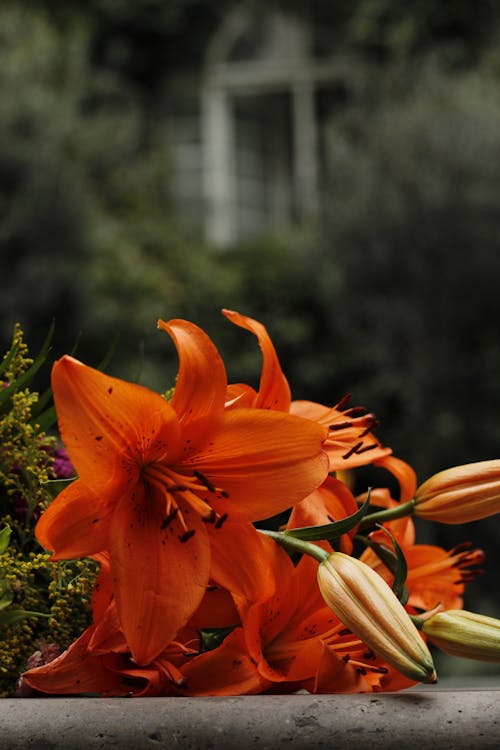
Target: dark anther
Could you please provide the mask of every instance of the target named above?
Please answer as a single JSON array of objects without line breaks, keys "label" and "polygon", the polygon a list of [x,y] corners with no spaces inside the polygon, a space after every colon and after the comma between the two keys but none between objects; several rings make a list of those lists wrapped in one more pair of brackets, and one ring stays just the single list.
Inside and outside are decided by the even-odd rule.
[{"label": "dark anther", "polygon": [[366,675],[367,673],[367,669],[363,667],[359,667],[355,670],[361,675]]},{"label": "dark anther", "polygon": [[216,488],[215,487],[206,476],[197,470],[194,470],[194,474],[199,481],[211,492],[216,492]]},{"label": "dark anther", "polygon": [[189,539],[193,537],[195,533],[195,529],[192,529],[187,531],[178,537],[180,542],[183,543],[187,542]]},{"label": "dark anther", "polygon": [[348,393],[343,397],[342,397],[340,401],[333,407],[340,411],[343,411],[344,407],[346,407],[352,396],[352,393]]},{"label": "dark anther", "polygon": [[171,680],[170,681],[178,687],[181,688],[187,688],[188,682],[186,677],[182,676],[181,678],[171,678]]},{"label": "dark anther", "polygon": [[360,454],[365,452],[379,447],[379,443],[371,443],[371,444],[361,447],[363,448],[358,449],[357,453]]},{"label": "dark anther", "polygon": [[345,416],[350,417],[356,417],[363,416],[367,413],[367,409],[364,407],[360,406],[356,406],[349,409],[344,412]]},{"label": "dark anther", "polygon": [[343,630],[339,631],[339,636],[344,636],[351,635],[351,631],[348,629],[341,629]]},{"label": "dark anther", "polygon": [[202,516],[202,520],[207,523],[214,523],[216,520],[216,513],[214,509],[211,509],[208,513]]},{"label": "dark anther", "polygon": [[166,528],[174,518],[175,518],[179,511],[179,510],[178,506],[172,509],[172,510],[163,520],[160,527],[162,530]]},{"label": "dark anther", "polygon": [[219,528],[220,528],[227,519],[228,518],[228,514],[226,513],[219,517],[215,523],[214,527],[218,529]]},{"label": "dark anther", "polygon": [[342,658],[342,660],[344,663],[348,663],[350,659],[350,655],[349,654],[345,654]]},{"label": "dark anther", "polygon": [[460,552],[463,552],[472,548],[472,542],[468,541],[465,541],[460,543],[455,546],[449,551],[449,555],[451,556],[456,554]]},{"label": "dark anther", "polygon": [[223,490],[221,490],[219,494],[222,498],[226,499],[230,497],[229,493],[227,491]]},{"label": "dark anther", "polygon": [[360,433],[358,437],[362,438],[366,436],[369,432],[380,425],[379,421],[375,419],[369,421],[369,423],[362,433]]},{"label": "dark anther", "polygon": [[352,422],[350,421],[345,421],[343,422],[330,425],[328,429],[331,431],[334,431],[352,427]]},{"label": "dark anther", "polygon": [[170,492],[185,492],[188,488],[184,485],[171,485],[167,487],[167,491]]},{"label": "dark anther", "polygon": [[342,456],[343,459],[347,459],[353,455],[354,454],[359,452],[359,450],[362,446],[362,442],[359,442],[356,444],[348,451]]}]

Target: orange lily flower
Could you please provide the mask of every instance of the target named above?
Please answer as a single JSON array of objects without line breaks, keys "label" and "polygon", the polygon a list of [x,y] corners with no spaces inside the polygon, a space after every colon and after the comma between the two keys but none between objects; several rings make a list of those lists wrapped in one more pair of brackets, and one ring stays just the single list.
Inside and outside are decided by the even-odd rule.
[{"label": "orange lily flower", "polygon": [[[190,620],[180,631],[176,640],[168,645],[151,663],[139,666],[133,660],[118,620],[108,554],[96,555],[102,565],[95,588],[92,603],[94,622],[65,652],[51,662],[25,672],[22,678],[23,691],[28,687],[41,692],[51,694],[67,694],[96,693],[105,696],[225,695],[261,692],[269,685],[259,674],[255,665],[245,652],[239,616],[229,592],[214,585],[208,587],[200,605]],[[200,631],[220,627],[237,630],[228,635],[213,657],[212,651],[204,651],[200,636]],[[248,573],[250,577],[259,570],[260,562],[256,559],[250,561]],[[261,596],[269,590],[269,584],[262,581]],[[248,525],[256,535],[255,529]]]},{"label": "orange lily flower", "polygon": [[210,571],[210,537],[215,537],[224,522],[263,520],[290,507],[318,487],[327,475],[328,461],[322,447],[327,431],[313,422],[281,412],[247,408],[224,409],[227,385],[225,367],[211,339],[198,327],[184,320],[160,321],[158,326],[170,334],[178,351],[180,364],[176,388],[171,402],[143,387],[108,376],[66,356],[53,365],[52,383],[61,436],[79,477],[44,511],[35,530],[42,546],[54,552],[54,559],[72,559],[108,550],[120,625],[136,664],[149,664],[170,643],[198,606],[204,594]]},{"label": "orange lily flower", "polygon": [[[345,518],[355,513],[358,509],[357,501],[347,486],[336,478],[329,476],[320,487],[315,490],[306,498],[294,506],[286,525],[286,530],[304,527],[325,525]],[[353,548],[353,539],[356,533],[356,527],[348,533],[342,535],[339,540],[339,549],[343,552],[350,554]],[[327,542],[319,542],[320,546],[330,548]]]},{"label": "orange lily flower", "polygon": [[[478,575],[482,573],[481,566],[485,558],[484,552],[467,542],[460,544],[448,551],[438,546],[415,543],[415,526],[411,517],[407,516],[384,524],[398,543],[405,557],[408,569],[406,583],[409,594],[408,605],[419,610],[429,610],[441,603],[445,609],[462,607],[465,584],[472,581]],[[359,558],[371,567],[392,586],[393,576],[377,555],[368,547]],[[375,504],[388,508],[397,507],[398,503],[390,497],[388,490],[382,488],[372,491],[372,499]],[[390,538],[382,531],[376,531],[369,535],[371,539],[391,548]]]},{"label": "orange lily flower", "polygon": [[[415,684],[398,673],[372,652],[360,639],[353,635],[325,604],[317,583],[318,563],[305,555],[295,567],[285,551],[269,538],[252,529],[239,525],[224,546],[228,559],[237,559],[243,546],[247,560],[251,561],[251,571],[244,570],[243,575],[239,566],[223,564],[213,572],[215,580],[233,594],[240,614],[242,626],[234,630],[227,645],[228,653],[224,653],[225,640],[220,647],[189,661],[183,671],[191,687],[202,680],[204,672],[213,669],[223,673],[225,668],[230,668],[229,658],[244,661],[248,665],[248,658],[255,665],[261,684],[260,691],[293,692],[301,688],[314,692],[362,692],[382,689],[397,689]],[[257,676],[252,674],[249,691],[246,682],[233,686],[240,694],[259,691]],[[203,694],[220,694],[209,690]]]},{"label": "orange lily flower", "polygon": [[53,661],[29,670],[22,675],[22,686],[25,690],[27,686],[42,693],[67,695],[87,693],[97,693],[103,696],[148,696],[172,693],[174,684],[183,684],[185,678],[173,662],[180,662],[184,654],[191,651],[179,643],[171,643],[158,658],[149,665],[139,666],[133,661],[118,620],[116,604],[112,596],[112,581],[108,555],[101,554],[96,556],[102,566],[95,586],[92,605],[94,621],[74,643]]},{"label": "orange lily flower", "polygon": [[269,409],[286,411],[324,425],[328,430],[328,437],[324,446],[330,461],[330,471],[342,470],[371,463],[390,454],[392,449],[382,447],[371,431],[378,421],[362,407],[348,407],[350,394],[331,407],[304,400],[292,401],[288,382],[281,368],[276,351],[267,331],[261,323],[237,312],[224,309],[223,313],[231,322],[251,332],[256,336],[262,352],[263,362],[258,392],[245,384],[236,384],[228,387],[226,407],[231,408],[242,403],[263,409]]}]

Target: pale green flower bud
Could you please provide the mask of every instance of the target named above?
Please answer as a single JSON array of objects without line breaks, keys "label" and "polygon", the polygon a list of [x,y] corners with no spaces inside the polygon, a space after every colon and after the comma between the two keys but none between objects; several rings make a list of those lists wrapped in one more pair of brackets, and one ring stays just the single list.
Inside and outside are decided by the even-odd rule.
[{"label": "pale green flower bud", "polygon": [[463,610],[448,610],[439,613],[424,621],[422,629],[431,643],[450,655],[491,662],[500,662],[500,620],[476,613]]},{"label": "pale green flower bud", "polygon": [[318,583],[322,594],[328,606],[349,629],[377,654],[402,674],[413,680],[423,682],[436,682],[437,679],[431,655],[425,643],[408,614],[387,583],[371,568],[359,560],[339,552],[334,552],[318,566]]}]

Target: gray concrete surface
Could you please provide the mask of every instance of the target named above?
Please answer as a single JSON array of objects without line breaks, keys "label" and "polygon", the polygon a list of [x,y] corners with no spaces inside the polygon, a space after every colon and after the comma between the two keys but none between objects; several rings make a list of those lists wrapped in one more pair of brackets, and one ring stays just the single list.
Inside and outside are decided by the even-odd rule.
[{"label": "gray concrete surface", "polygon": [[154,750],[182,748],[186,750],[246,750],[250,748],[299,750],[336,750],[391,749],[479,750],[486,748],[500,749],[500,689],[463,691],[443,690],[362,695],[332,695],[250,696],[226,698],[160,698],[116,699],[72,698],[0,699],[0,749],[5,750],[90,750],[97,748],[114,748],[126,750]]}]

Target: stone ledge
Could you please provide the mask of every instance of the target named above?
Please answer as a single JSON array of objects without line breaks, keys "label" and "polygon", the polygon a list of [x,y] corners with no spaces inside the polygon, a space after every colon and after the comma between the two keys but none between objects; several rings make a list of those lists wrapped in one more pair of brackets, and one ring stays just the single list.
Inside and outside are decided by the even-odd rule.
[{"label": "stone ledge", "polygon": [[252,748],[299,750],[347,750],[362,749],[406,750],[431,748],[437,750],[480,750],[484,748],[500,749],[500,690],[445,691],[447,690],[362,695],[329,695],[251,696],[220,698],[148,698],[126,699],[80,698],[0,699],[0,747],[4,750],[90,750],[96,748],[117,748],[121,750],[156,750],[178,748],[185,750],[245,750]]}]

